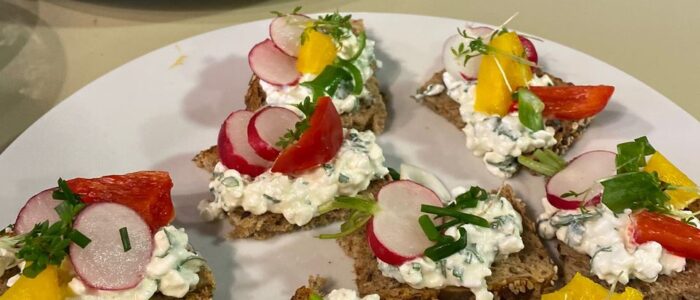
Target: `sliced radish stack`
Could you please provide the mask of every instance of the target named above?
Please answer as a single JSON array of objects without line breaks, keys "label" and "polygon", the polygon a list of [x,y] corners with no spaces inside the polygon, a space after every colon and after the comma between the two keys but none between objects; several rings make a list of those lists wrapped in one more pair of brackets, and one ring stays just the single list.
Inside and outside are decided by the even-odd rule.
[{"label": "sliced radish stack", "polygon": [[276,46],[269,38],[254,46],[249,53],[248,60],[250,66],[253,72],[262,80],[268,83],[279,86],[288,85],[293,85],[297,83],[301,75],[296,68],[296,59],[286,54]]},{"label": "sliced radish stack", "polygon": [[248,132],[248,124],[255,113],[245,110],[238,110],[230,114],[224,122],[221,127],[218,138],[218,150],[221,161],[227,168],[238,170],[242,174],[246,174],[254,177],[262,173],[273,164],[271,162],[257,155],[249,143]]},{"label": "sliced radish stack", "polygon": [[[471,40],[463,38],[460,34],[456,34],[447,39],[443,47],[443,62],[447,72],[454,77],[463,79],[467,81],[477,80],[478,71],[482,57],[481,55],[476,56],[469,59],[465,65],[463,59],[456,58],[452,52],[452,48],[457,49],[462,42],[466,48]],[[493,29],[486,27],[471,27],[464,29],[470,37],[480,37],[486,41],[493,31]]]},{"label": "sliced radish stack", "polygon": [[[133,210],[123,205],[114,203],[98,203],[87,206],[75,219],[74,228],[90,238],[91,242],[84,248],[72,243],[69,250],[71,262],[78,276],[87,285],[98,290],[122,290],[132,288],[138,285],[145,275],[146,267],[150,260],[153,248],[153,240],[151,231],[145,221]],[[120,230],[123,226],[127,228],[128,236],[131,247],[130,251],[124,251]]]},{"label": "sliced radish stack", "polygon": [[367,226],[367,235],[369,244],[377,258],[391,265],[398,265],[422,255],[424,250],[434,244],[425,235],[420,226],[418,220],[421,215],[421,205],[425,204],[442,207],[442,203],[438,196],[431,190],[415,182],[406,180],[398,180],[385,185],[378,193],[377,197],[378,211],[369,222]]},{"label": "sliced radish stack", "polygon": [[518,36],[518,37],[525,51],[526,58],[530,61],[536,64],[538,63],[538,55],[536,49],[534,45],[530,40],[526,38],[521,35]]},{"label": "sliced radish stack", "polygon": [[290,56],[297,57],[301,43],[301,36],[306,27],[306,25],[311,19],[307,16],[295,14],[278,17],[272,20],[269,27],[269,34],[272,41],[276,46],[286,54]]},{"label": "sliced radish stack", "polygon": [[409,180],[413,181],[422,185],[433,191],[444,203],[448,203],[452,197],[449,191],[445,185],[434,174],[423,169],[409,164],[402,163],[400,166],[400,179]]},{"label": "sliced radish stack", "polygon": [[[575,158],[563,169],[550,178],[546,185],[547,199],[554,207],[561,209],[578,209],[584,200],[586,205],[596,204],[600,202],[601,198],[602,186],[598,181],[616,174],[616,167],[615,160],[616,154],[612,152],[599,150],[587,152]],[[566,197],[561,197],[570,191],[581,195]]]},{"label": "sliced radish stack", "polygon": [[50,224],[55,222],[60,219],[55,209],[62,201],[53,199],[52,194],[55,189],[48,189],[37,194],[31,197],[20,211],[14,225],[14,232],[17,234],[21,234],[30,232],[36,224],[41,223],[48,220]]},{"label": "sliced radish stack", "polygon": [[267,160],[272,161],[278,156],[281,150],[276,144],[282,136],[290,130],[294,129],[296,123],[300,121],[300,117],[294,112],[285,108],[268,106],[256,112],[252,117],[247,127],[248,141],[250,145],[257,155]]}]

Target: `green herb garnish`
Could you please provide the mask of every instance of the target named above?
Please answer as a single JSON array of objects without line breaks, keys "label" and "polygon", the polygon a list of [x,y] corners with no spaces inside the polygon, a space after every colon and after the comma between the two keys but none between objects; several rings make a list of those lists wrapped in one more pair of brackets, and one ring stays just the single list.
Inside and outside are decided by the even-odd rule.
[{"label": "green herb garnish", "polygon": [[[311,29],[327,34],[332,37],[336,42],[346,38],[351,34],[353,29],[351,19],[353,15],[340,15],[337,11],[334,13],[325,15],[320,17],[311,24]],[[303,32],[301,39],[303,45],[308,38],[306,31]]]},{"label": "green herb garnish", "polygon": [[646,156],[654,154],[656,151],[651,145],[646,136],[635,139],[635,141],[623,143],[617,145],[617,154],[616,159],[617,173],[620,174],[628,172],[638,172],[642,167],[646,166]]},{"label": "green herb garnish", "polygon": [[[472,37],[463,29],[458,29],[458,33],[464,38],[470,40],[470,42],[466,44],[462,41],[457,48],[451,48],[451,52],[455,57],[455,59],[461,59],[464,66],[472,58],[480,55],[495,54],[502,55],[518,63],[533,67],[537,67],[536,64],[522,57],[508,53],[497,48],[491,46],[480,37]],[[508,31],[496,31],[494,35],[491,36],[491,39],[499,34],[504,33]]]},{"label": "green herb garnish", "polygon": [[518,116],[521,123],[527,128],[533,131],[544,130],[544,123],[542,115],[545,105],[536,95],[526,88],[521,88],[515,93],[518,101]]},{"label": "green herb garnish", "polygon": [[400,178],[400,173],[396,170],[390,167],[387,169],[389,170],[389,174],[393,181],[394,180],[399,180]]},{"label": "green herb garnish", "polygon": [[119,231],[124,252],[129,252],[127,251],[131,250],[131,246],[127,227],[123,227],[119,229]]},{"label": "green herb garnish", "polygon": [[489,227],[489,224],[487,220],[478,216],[472,214],[464,213],[458,210],[453,208],[432,206],[423,204],[421,207],[421,212],[432,214],[441,217],[451,217],[460,221],[464,224],[471,224],[483,227]]},{"label": "green herb garnish", "polygon": [[27,266],[23,271],[23,275],[33,279],[49,265],[60,265],[67,254],[68,247],[72,242],[84,249],[91,241],[91,240],[80,232],[72,228],[74,218],[86,204],[80,202],[80,197],[72,192],[65,181],[59,178],[57,190],[53,192],[52,196],[58,200],[64,201],[55,208],[60,217],[60,220],[50,225],[48,221],[36,224],[30,232],[24,235],[17,236],[17,243],[14,245],[21,248],[16,254],[17,258],[27,261]]},{"label": "green herb garnish", "polygon": [[309,120],[315,109],[316,101],[308,97],[306,97],[303,101],[295,106],[297,108],[305,115],[300,121],[295,124],[295,128],[293,130],[289,130],[277,141],[276,146],[283,148],[287,147],[299,139],[304,132],[308,129],[310,125]]},{"label": "green herb garnish", "polygon": [[423,231],[430,241],[436,241],[440,238],[440,233],[431,219],[428,215],[422,215],[419,219],[419,223]]},{"label": "green herb garnish", "polygon": [[584,195],[590,192],[590,188],[587,189],[579,193],[571,190],[567,192],[560,195],[559,197],[563,198],[576,197],[583,195]]},{"label": "green herb garnish", "polygon": [[537,173],[550,177],[552,176],[561,170],[566,166],[566,162],[558,155],[549,149],[536,149],[531,157],[523,155],[519,156],[517,160],[520,164]]},{"label": "green herb garnish", "polygon": [[424,255],[434,261],[437,262],[463,249],[467,246],[467,237],[466,230],[460,227],[458,230],[460,234],[460,238],[455,240],[451,238],[445,239],[428,248],[424,251]]},{"label": "green herb garnish", "polygon": [[359,229],[367,223],[372,216],[379,208],[375,201],[359,197],[343,196],[338,196],[332,201],[325,203],[319,207],[319,215],[321,215],[337,209],[349,209],[354,211],[349,218],[341,226],[341,231],[334,234],[323,234],[319,235],[319,239],[334,239],[349,235]]},{"label": "green herb garnish", "polygon": [[479,201],[483,201],[488,199],[488,192],[482,188],[475,186],[471,186],[468,191],[459,195],[455,198],[455,202],[452,203],[447,207],[459,209],[472,208],[476,207]]},{"label": "green herb garnish", "polygon": [[652,211],[666,212],[669,210],[666,203],[670,198],[664,191],[662,184],[655,172],[651,173],[639,171],[620,174],[600,182],[604,187],[603,191],[602,202],[615,213],[619,213],[623,211],[627,208],[634,210],[643,208]]}]

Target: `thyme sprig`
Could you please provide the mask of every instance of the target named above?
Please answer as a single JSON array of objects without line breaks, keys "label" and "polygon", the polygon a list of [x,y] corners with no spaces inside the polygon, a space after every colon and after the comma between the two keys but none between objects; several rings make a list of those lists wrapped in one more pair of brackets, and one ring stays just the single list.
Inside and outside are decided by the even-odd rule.
[{"label": "thyme sprig", "polygon": [[312,100],[311,97],[306,97],[303,101],[298,104],[293,105],[298,109],[305,115],[300,121],[296,123],[294,129],[289,130],[276,142],[276,146],[283,148],[285,148],[292,144],[296,141],[300,139],[301,135],[310,127],[309,119],[315,110],[317,100]]}]

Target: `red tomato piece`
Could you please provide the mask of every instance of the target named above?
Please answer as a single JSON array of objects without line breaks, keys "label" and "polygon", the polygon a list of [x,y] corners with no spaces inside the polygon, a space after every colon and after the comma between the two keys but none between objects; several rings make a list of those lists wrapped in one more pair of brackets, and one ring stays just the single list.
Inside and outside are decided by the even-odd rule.
[{"label": "red tomato piece", "polygon": [[577,120],[593,116],[603,110],[610,99],[614,91],[614,86],[607,86],[602,85],[598,86],[560,86],[538,87],[529,87],[530,90],[542,100],[545,105],[543,116],[562,120]]},{"label": "red tomato piece", "polygon": [[646,242],[653,241],[657,242],[669,251],[677,255],[697,260],[700,260],[700,229],[668,216],[647,211],[643,211],[633,215],[633,237],[636,242],[641,244]]},{"label": "red tomato piece", "polygon": [[172,180],[167,172],[157,171],[143,171],[122,175],[113,175],[89,179],[77,178],[66,181],[72,191],[80,196],[82,201],[88,205],[93,203],[108,202],[118,203],[129,207],[137,212],[149,226],[153,232],[170,223],[173,219],[175,214],[171,197]]},{"label": "red tomato piece", "polygon": [[291,174],[310,169],[327,162],[333,159],[339,150],[343,142],[343,133],[341,119],[330,98],[328,97],[323,97],[318,99],[315,109],[309,120],[309,128],[303,133],[298,141],[284,149],[274,163],[272,167],[272,172],[279,172],[285,174]]}]

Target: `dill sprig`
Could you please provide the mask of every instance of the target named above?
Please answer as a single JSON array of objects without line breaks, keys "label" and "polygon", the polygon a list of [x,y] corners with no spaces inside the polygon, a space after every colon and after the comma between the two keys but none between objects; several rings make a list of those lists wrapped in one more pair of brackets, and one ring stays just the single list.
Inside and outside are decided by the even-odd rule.
[{"label": "dill sprig", "polygon": [[73,220],[78,213],[85,207],[84,203],[80,201],[80,197],[72,192],[64,179],[58,179],[58,187],[53,193],[54,200],[55,199],[64,201],[55,208],[61,219],[50,226],[48,220],[35,225],[33,229],[28,233],[14,237],[14,247],[19,247],[20,249],[16,254],[17,258],[27,261],[27,266],[23,271],[23,275],[30,278],[34,278],[40,273],[49,265],[60,265],[68,253],[68,247],[72,242],[83,248],[89,244],[91,240],[73,227]]},{"label": "dill sprig", "polygon": [[309,119],[315,110],[317,100],[312,100],[311,97],[306,97],[303,101],[294,106],[304,114],[304,118],[295,124],[295,128],[289,130],[277,141],[276,146],[284,149],[296,141],[300,139],[301,135],[310,127]]}]

